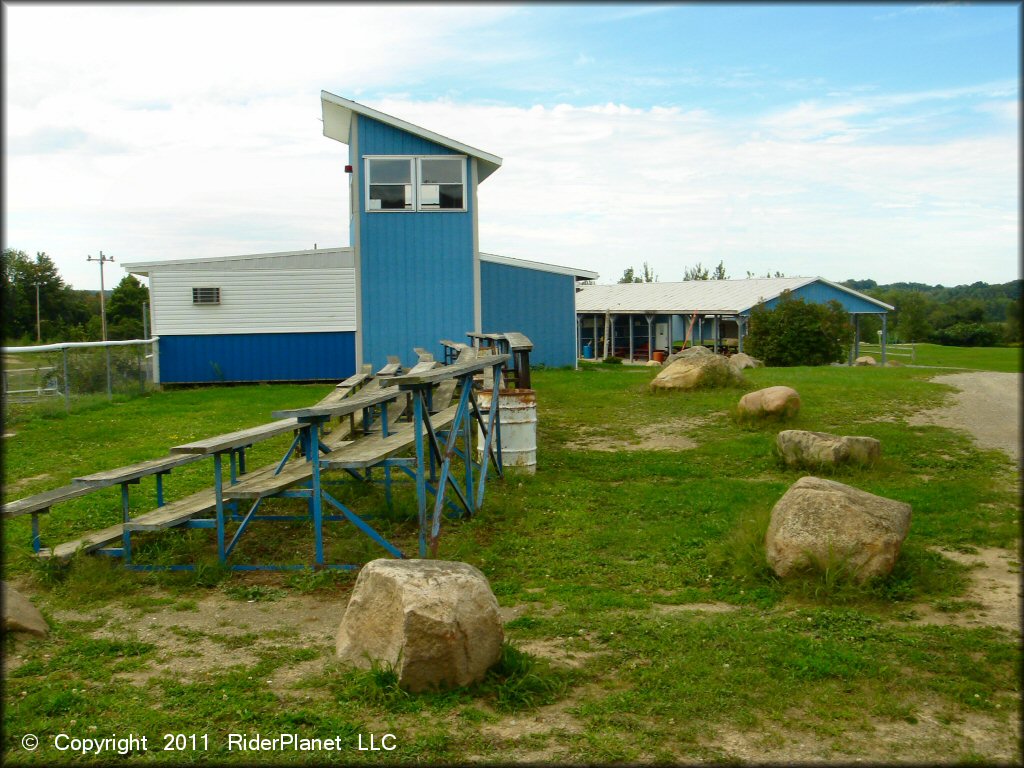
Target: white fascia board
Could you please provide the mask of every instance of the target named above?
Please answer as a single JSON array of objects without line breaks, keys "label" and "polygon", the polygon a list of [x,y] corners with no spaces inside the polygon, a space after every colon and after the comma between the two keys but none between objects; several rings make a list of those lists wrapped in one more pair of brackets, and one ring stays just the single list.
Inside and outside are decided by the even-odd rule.
[{"label": "white fascia board", "polygon": [[516,258],[480,252],[480,261],[514,267],[530,269],[572,276],[579,279],[594,280],[598,279],[598,273],[590,271]]},{"label": "white fascia board", "polygon": [[168,265],[218,263],[242,260],[291,256],[331,253],[352,253],[352,247],[342,247],[322,248],[305,250],[241,255],[156,260],[141,262],[122,262],[121,266],[129,272],[135,274],[146,274],[150,268]]},{"label": "white fascia board", "polygon": [[361,114],[390,126],[476,158],[480,161],[478,182],[482,181],[501,166],[502,158],[441,135],[434,132],[366,106],[322,90],[321,95],[324,135],[348,145],[352,113]]}]

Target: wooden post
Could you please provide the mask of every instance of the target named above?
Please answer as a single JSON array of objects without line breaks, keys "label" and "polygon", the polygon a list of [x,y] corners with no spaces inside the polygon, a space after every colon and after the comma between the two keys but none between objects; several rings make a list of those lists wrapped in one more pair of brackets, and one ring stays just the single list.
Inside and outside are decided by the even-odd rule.
[{"label": "wooden post", "polygon": [[604,341],[602,358],[607,358],[609,355],[609,345],[610,323],[610,313],[606,311],[605,316],[605,320]]}]

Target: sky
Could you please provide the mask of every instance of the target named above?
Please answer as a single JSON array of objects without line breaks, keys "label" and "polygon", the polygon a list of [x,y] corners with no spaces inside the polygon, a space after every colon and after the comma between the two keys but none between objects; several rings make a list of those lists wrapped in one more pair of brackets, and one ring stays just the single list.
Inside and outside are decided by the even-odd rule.
[{"label": "sky", "polygon": [[1018,5],[528,4],[49,4],[4,2],[4,247],[50,254],[66,282],[77,288],[99,289],[99,252],[116,260],[105,266],[108,289],[125,275],[121,262],[237,255],[348,245],[348,146],[322,136],[320,90],[327,90],[500,157],[504,164],[479,187],[479,239],[481,251],[595,271],[606,284],[647,262],[662,282],[681,280],[687,267],[723,263],[729,278],[768,274],[950,285],[1014,280],[1020,273],[1020,9]]}]

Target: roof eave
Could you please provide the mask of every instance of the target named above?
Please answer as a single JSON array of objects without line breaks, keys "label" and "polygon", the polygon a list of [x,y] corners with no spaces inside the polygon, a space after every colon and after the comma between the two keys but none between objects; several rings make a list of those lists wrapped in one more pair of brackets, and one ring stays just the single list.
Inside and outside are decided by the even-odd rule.
[{"label": "roof eave", "polygon": [[321,99],[324,135],[348,145],[350,132],[352,113],[360,114],[422,138],[476,158],[479,166],[479,181],[483,181],[501,166],[502,158],[449,138],[367,106],[322,90]]}]

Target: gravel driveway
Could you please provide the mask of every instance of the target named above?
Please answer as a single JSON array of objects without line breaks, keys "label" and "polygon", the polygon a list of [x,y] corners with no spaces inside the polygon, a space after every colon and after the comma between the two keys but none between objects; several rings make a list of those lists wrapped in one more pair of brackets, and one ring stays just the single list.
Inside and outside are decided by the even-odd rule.
[{"label": "gravel driveway", "polygon": [[934,382],[951,385],[957,389],[951,404],[939,409],[921,412],[911,423],[933,424],[966,431],[973,436],[980,448],[1002,450],[1020,465],[1020,401],[1021,373],[974,371],[942,375],[932,378]]}]

